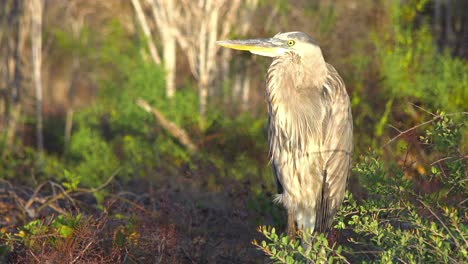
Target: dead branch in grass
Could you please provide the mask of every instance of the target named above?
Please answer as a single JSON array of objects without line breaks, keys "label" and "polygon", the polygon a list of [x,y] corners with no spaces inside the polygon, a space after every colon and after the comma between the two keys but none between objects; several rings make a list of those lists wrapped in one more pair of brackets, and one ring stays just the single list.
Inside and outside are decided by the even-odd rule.
[{"label": "dead branch in grass", "polygon": [[146,111],[153,114],[157,122],[169,133],[175,138],[183,145],[192,153],[196,152],[198,150],[197,146],[193,143],[185,131],[179,127],[174,123],[168,120],[161,114],[159,110],[154,107],[150,106],[146,101],[142,99],[138,99],[137,104]]},{"label": "dead branch in grass", "polygon": [[[55,204],[58,200],[64,199],[68,200],[73,206],[77,206],[73,197],[81,195],[85,193],[91,193],[99,191],[103,189],[108,186],[121,169],[119,167],[103,184],[96,188],[78,188],[71,190],[65,190],[61,185],[51,181],[48,182],[51,187],[57,187],[60,191],[60,192],[48,196],[42,197],[39,196],[41,190],[42,190],[46,183],[42,183],[36,187],[31,195],[26,199],[21,198],[14,190],[13,186],[7,181],[3,180],[8,186],[8,188],[0,189],[0,190],[5,192],[16,201],[16,203],[22,210],[24,214],[31,218],[35,218],[44,208],[49,208],[58,213],[62,214],[66,214],[66,210]],[[40,205],[36,208],[32,208],[35,203]]]}]

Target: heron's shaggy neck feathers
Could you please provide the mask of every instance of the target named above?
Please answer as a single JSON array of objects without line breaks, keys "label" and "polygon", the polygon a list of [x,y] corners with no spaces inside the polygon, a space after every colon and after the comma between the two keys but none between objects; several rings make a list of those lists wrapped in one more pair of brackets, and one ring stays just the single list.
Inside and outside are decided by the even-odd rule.
[{"label": "heron's shaggy neck feathers", "polygon": [[312,61],[315,62],[311,66],[305,67],[302,61],[302,57],[294,53],[288,53],[283,56],[275,58],[268,71],[267,78],[267,96],[270,120],[269,130],[270,136],[270,153],[271,157],[280,152],[285,150],[293,152],[297,155],[308,155],[313,153],[306,153],[306,149],[310,150],[311,144],[316,146],[316,153],[320,152],[320,142],[306,142],[311,138],[321,138],[305,136],[311,134],[318,135],[322,135],[322,121],[325,114],[323,105],[324,99],[322,91],[328,75],[327,65],[323,59],[321,53],[312,57],[306,57],[308,62]]}]

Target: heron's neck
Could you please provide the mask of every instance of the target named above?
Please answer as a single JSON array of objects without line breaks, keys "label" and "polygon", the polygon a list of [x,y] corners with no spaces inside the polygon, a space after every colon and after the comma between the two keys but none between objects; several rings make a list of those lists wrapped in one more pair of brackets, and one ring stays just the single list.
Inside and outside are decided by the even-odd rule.
[{"label": "heron's neck", "polygon": [[[309,57],[307,61],[297,55],[292,54],[275,58],[268,71],[267,82],[267,100],[269,105],[270,119],[270,127],[279,133],[285,135],[292,144],[301,147],[295,147],[301,152],[306,145],[311,144],[304,135],[310,134],[321,135],[322,121],[324,112],[322,97],[322,89],[327,77],[327,68],[322,56],[323,65],[318,59],[318,62],[305,64],[304,62],[310,62]],[[320,144],[315,141],[314,145],[318,146]]]},{"label": "heron's neck", "polygon": [[327,64],[326,63],[321,52],[320,53],[306,54],[304,55],[302,64],[304,69],[306,73],[304,77],[304,83],[310,86],[320,89],[322,88],[326,81],[328,74]]},{"label": "heron's neck", "polygon": [[307,54],[302,56],[292,53],[288,53],[285,55],[274,59],[268,71],[267,78],[267,89],[270,96],[277,96],[282,99],[287,100],[295,96],[304,98],[304,95],[307,94],[305,97],[312,98],[314,94],[320,94],[323,86],[327,80],[328,72],[327,65],[321,53]]}]

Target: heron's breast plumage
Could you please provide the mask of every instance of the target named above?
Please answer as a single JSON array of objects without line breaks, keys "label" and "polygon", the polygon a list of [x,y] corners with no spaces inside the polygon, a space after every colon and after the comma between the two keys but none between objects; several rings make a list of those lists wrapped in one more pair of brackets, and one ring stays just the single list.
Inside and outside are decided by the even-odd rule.
[{"label": "heron's breast plumage", "polygon": [[270,157],[273,164],[277,169],[278,176],[284,191],[278,198],[287,208],[299,207],[314,208],[322,183],[322,176],[323,160],[321,156],[323,120],[325,113],[321,94],[319,89],[309,89],[312,87],[302,87],[303,83],[310,83],[306,78],[305,71],[297,55],[291,54],[291,56],[276,58],[269,68],[267,82],[267,97],[269,112],[269,129]]}]

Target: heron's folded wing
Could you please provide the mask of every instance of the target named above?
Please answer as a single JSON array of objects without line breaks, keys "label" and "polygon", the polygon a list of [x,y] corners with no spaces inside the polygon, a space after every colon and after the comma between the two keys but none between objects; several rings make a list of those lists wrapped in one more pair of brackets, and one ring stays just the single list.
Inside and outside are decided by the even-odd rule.
[{"label": "heron's folded wing", "polygon": [[277,167],[274,161],[272,161],[272,165],[273,173],[277,189],[277,193],[280,194],[282,194],[284,190],[282,185],[280,181],[278,168]]},{"label": "heron's folded wing", "polygon": [[332,74],[328,83],[329,87],[324,87],[324,89],[328,89],[330,106],[324,119],[323,128],[323,144],[322,155],[324,162],[322,193],[319,198],[318,203],[316,230],[321,231],[325,231],[331,225],[333,218],[342,202],[350,169],[352,148],[353,144],[353,127],[349,99],[344,86],[343,82],[338,74],[333,68]]}]

